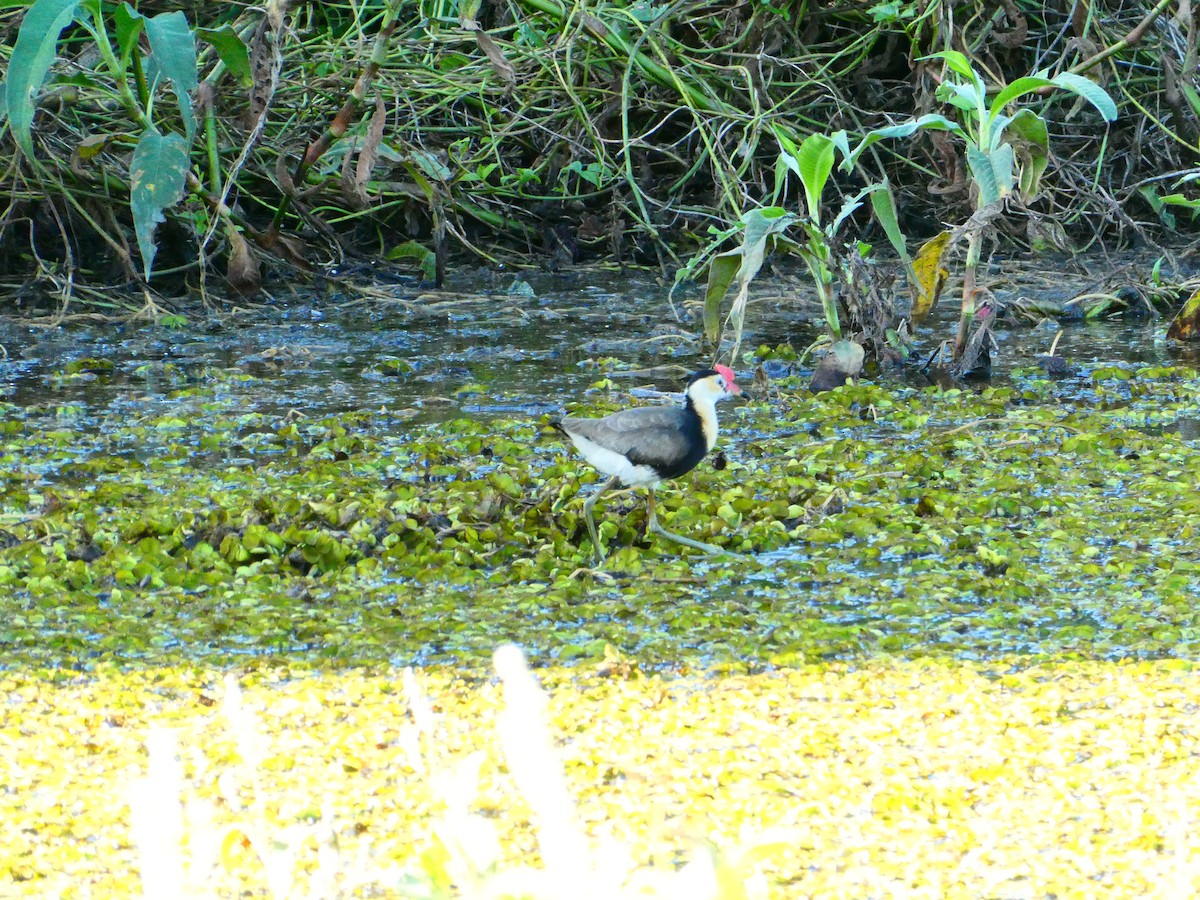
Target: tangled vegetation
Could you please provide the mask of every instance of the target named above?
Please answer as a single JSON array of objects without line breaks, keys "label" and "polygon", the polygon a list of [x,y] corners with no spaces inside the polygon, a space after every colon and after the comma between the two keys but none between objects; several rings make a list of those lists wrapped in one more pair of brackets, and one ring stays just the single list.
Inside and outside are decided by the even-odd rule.
[{"label": "tangled vegetation", "polygon": [[[1175,2],[1042,3],[912,2],[751,4],[618,3],[592,9],[544,0],[422,5],[404,0],[259,6],[96,0],[40,0],[0,10],[0,60],[9,66],[5,93],[6,203],[0,218],[0,273],[13,288],[32,282],[65,304],[75,298],[112,305],[105,289],[150,286],[146,301],[158,305],[182,283],[208,290],[217,272],[237,291],[254,294],[265,272],[351,270],[380,256],[416,262],[437,278],[450,255],[464,251],[485,259],[522,252],[553,266],[590,256],[649,261],[673,270],[720,236],[735,240],[742,216],[772,200],[803,214],[797,183],[779,195],[779,161],[808,134],[845,131],[851,140],[908,120],[948,111],[946,51],[954,51],[990,91],[1037,73],[1098,86],[1114,99],[1120,114],[1107,127],[1095,109],[1043,95],[1029,100],[1055,133],[1050,166],[1025,159],[1032,133],[1023,129],[1017,163],[1046,168],[1037,192],[1000,222],[1007,239],[1028,246],[1078,247],[1172,227],[1191,207],[1200,104],[1196,88],[1196,22]],[[889,180],[900,226],[911,239],[930,237],[938,221],[965,222],[979,203],[973,160],[943,132],[922,132],[906,143],[876,145],[830,188],[850,195],[866,180]]]}]

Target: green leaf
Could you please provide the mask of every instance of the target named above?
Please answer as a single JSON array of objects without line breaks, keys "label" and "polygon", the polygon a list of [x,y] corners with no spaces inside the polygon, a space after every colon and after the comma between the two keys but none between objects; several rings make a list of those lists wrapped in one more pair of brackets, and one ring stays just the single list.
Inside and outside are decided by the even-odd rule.
[{"label": "green leaf", "polygon": [[967,162],[973,179],[979,187],[979,208],[989,206],[1011,192],[1013,187],[1013,149],[1011,145],[1005,144],[987,153],[972,145],[967,148]]},{"label": "green leaf", "polygon": [[936,92],[937,99],[946,102],[973,115],[977,115],[984,104],[985,98],[974,85],[947,81],[939,86]]},{"label": "green leaf", "polygon": [[1160,198],[1162,204],[1177,206],[1185,208],[1191,211],[1193,218],[1200,212],[1200,199],[1194,199],[1178,193],[1164,195]]},{"label": "green leaf", "polygon": [[774,206],[750,210],[741,216],[744,227],[742,246],[738,249],[715,257],[709,268],[709,276],[705,302],[705,334],[715,343],[719,335],[720,305],[729,287],[736,278],[738,290],[727,318],[734,326],[734,359],[740,343],[750,282],[758,274],[765,257],[768,238],[781,234],[796,220],[796,216],[781,207]]},{"label": "green leaf", "polygon": [[386,253],[386,258],[390,260],[408,259],[416,261],[420,266],[423,278],[427,281],[433,281],[436,276],[436,254],[430,249],[415,241],[408,241],[394,247]]},{"label": "green leaf", "polygon": [[138,40],[144,28],[145,18],[128,3],[123,3],[115,9],[114,16],[118,45],[120,52],[120,57],[123,67],[128,71],[128,66],[138,45]]},{"label": "green leaf", "polygon": [[72,21],[79,6],[79,0],[37,0],[26,13],[21,25],[8,67],[8,77],[5,94],[10,126],[17,144],[26,155],[33,158],[32,127],[36,107],[36,97],[56,56],[58,38],[65,27]]},{"label": "green leaf", "polygon": [[130,166],[131,204],[138,244],[142,254],[145,276],[149,280],[156,251],[154,235],[157,224],[166,220],[162,212],[182,199],[189,165],[188,148],[189,142],[175,134],[163,135],[152,129],[144,134],[136,146]]},{"label": "green leaf", "polygon": [[796,161],[802,183],[804,187],[808,214],[812,221],[820,223],[820,202],[822,193],[832,169],[834,161],[834,144],[830,138],[822,134],[812,134],[801,144],[796,155]]},{"label": "green leaf", "polygon": [[843,159],[848,158],[851,154],[851,149],[849,146],[847,133],[843,128],[830,135],[830,139],[838,150],[842,153]]},{"label": "green leaf", "polygon": [[948,50],[934,53],[922,58],[922,60],[935,59],[942,59],[951,70],[970,81],[980,97],[986,96],[986,87],[981,77],[966,55],[958,51]]},{"label": "green leaf", "polygon": [[1110,122],[1116,120],[1118,112],[1115,103],[1106,91],[1100,86],[1086,78],[1072,73],[1063,72],[1055,76],[1052,80],[1055,85],[1070,91],[1085,99],[1097,109],[1105,120]]},{"label": "green leaf", "polygon": [[1009,84],[993,98],[989,112],[989,117],[992,121],[1001,113],[1007,104],[1024,95],[1036,92],[1042,89],[1055,86],[1051,79],[1038,76],[1025,76],[1017,79]]},{"label": "green leaf", "polygon": [[231,25],[226,24],[218,28],[199,28],[195,30],[196,35],[214,48],[230,73],[242,83],[248,85],[252,83],[248,51],[242,39]]},{"label": "green leaf", "polygon": [[1020,160],[1019,190],[1023,198],[1030,199],[1037,194],[1040,184],[1040,180],[1049,163],[1049,138],[1047,126],[1044,120],[1029,109],[1022,109],[1006,124],[1005,133],[1020,138],[1015,150]]},{"label": "green leaf", "polygon": [[944,131],[950,131],[969,142],[969,138],[958,123],[940,114],[927,114],[917,119],[895,125],[880,128],[868,133],[842,163],[842,169],[848,171],[868,147],[881,140],[886,139],[907,137],[921,129]]},{"label": "green leaf", "polygon": [[154,60],[160,72],[171,82],[178,101],[188,141],[193,137],[196,123],[189,92],[198,86],[198,72],[194,37],[183,12],[163,13],[145,20],[145,26]]},{"label": "green leaf", "polygon": [[835,235],[845,220],[861,206],[863,198],[877,189],[877,185],[872,184],[863,188],[854,195],[845,200],[839,212],[829,227],[828,232],[830,236]]},{"label": "green leaf", "polygon": [[876,220],[883,229],[891,245],[903,262],[907,270],[911,273],[912,265],[911,258],[907,248],[906,238],[899,225],[898,216],[893,193],[888,180],[885,177],[883,181],[873,186],[870,193],[870,199]]},{"label": "green leaf", "polygon": [[720,337],[721,320],[720,315],[720,306],[741,265],[742,252],[740,248],[714,257],[709,267],[704,309],[704,329],[707,340],[715,345]]}]

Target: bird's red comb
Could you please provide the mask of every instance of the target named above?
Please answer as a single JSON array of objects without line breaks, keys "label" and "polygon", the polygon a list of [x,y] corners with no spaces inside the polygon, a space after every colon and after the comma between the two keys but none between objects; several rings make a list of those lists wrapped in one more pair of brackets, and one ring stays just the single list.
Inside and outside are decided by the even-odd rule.
[{"label": "bird's red comb", "polygon": [[731,368],[717,363],[713,368],[719,374],[724,377],[731,392],[736,394],[741,392],[740,386],[736,385],[736,377],[734,372]]}]

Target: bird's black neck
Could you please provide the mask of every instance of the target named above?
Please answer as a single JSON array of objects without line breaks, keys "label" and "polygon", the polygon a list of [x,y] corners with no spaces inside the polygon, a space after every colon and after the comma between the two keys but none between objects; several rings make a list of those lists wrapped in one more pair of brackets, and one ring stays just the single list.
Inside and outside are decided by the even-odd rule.
[{"label": "bird's black neck", "polygon": [[689,418],[694,418],[699,428],[700,434],[704,442],[704,449],[706,453],[715,446],[718,428],[715,408],[715,404],[698,404],[690,392],[685,394],[685,412]]}]

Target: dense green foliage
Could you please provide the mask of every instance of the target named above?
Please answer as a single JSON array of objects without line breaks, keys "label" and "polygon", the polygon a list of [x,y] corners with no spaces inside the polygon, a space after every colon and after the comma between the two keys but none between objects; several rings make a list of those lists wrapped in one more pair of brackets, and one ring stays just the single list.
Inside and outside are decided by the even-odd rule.
[{"label": "dense green foliage", "polygon": [[[438,273],[450,251],[534,253],[554,266],[590,253],[675,264],[708,242],[710,225],[726,228],[771,198],[781,137],[845,129],[852,139],[908,118],[951,111],[936,89],[949,75],[937,51],[961,51],[992,92],[1042,70],[1059,84],[1094,78],[1117,102],[1121,114],[1111,127],[1093,110],[1047,96],[1024,100],[1048,117],[1056,146],[1037,198],[1018,214],[1011,236],[1063,247],[1095,234],[1124,235],[1146,223],[1174,224],[1170,203],[1187,204],[1192,183],[1151,180],[1192,164],[1198,114],[1194,21],[1179,21],[1170,3],[963,3],[615,4],[588,9],[539,0],[495,4],[329,3],[299,5],[285,25],[279,9],[178,3],[39,0],[42,23],[17,40],[27,9],[14,4],[0,11],[0,58],[22,56],[7,84],[5,144],[23,147],[1,176],[12,200],[0,216],[0,271],[13,281],[33,276],[65,300],[90,286],[137,283],[149,268],[153,235],[160,277],[199,279],[215,262],[238,291],[256,291],[263,259],[274,269],[343,261],[346,255],[389,253]],[[837,175],[837,189],[852,193],[859,177],[891,179],[906,232],[927,237],[936,221],[963,221],[976,206],[961,149],[932,133],[901,146],[875,146],[858,175]],[[174,156],[161,173],[187,190],[180,205],[160,179],[149,184],[164,193],[138,207],[137,151],[157,135],[190,149],[186,168]],[[796,194],[776,199],[802,211]]]},{"label": "dense green foliage", "polygon": [[104,422],[74,421],[72,410],[7,409],[3,454],[0,638],[9,665],[88,667],[101,662],[228,662],[232,655],[354,665],[438,660],[470,665],[487,658],[499,639],[518,640],[539,660],[602,657],[606,642],[648,664],[757,666],[881,651],[974,657],[1002,653],[1112,657],[1191,654],[1200,644],[1196,562],[1180,551],[1200,528],[1196,447],[1158,426],[1198,416],[1195,374],[1181,370],[1095,369],[1087,391],[1059,395],[1057,384],[1033,373],[981,393],[858,386],[815,397],[796,392],[738,407],[725,415],[729,468],[702,467],[662,497],[660,516],[668,529],[757,556],[757,560],[704,559],[641,540],[645,504],[612,498],[597,512],[609,554],[605,578],[579,571],[592,558],[577,491],[596,476],[553,437],[529,423],[448,422],[430,429],[358,413],[317,421],[240,413],[213,372],[203,388],[181,388],[169,412]]}]

